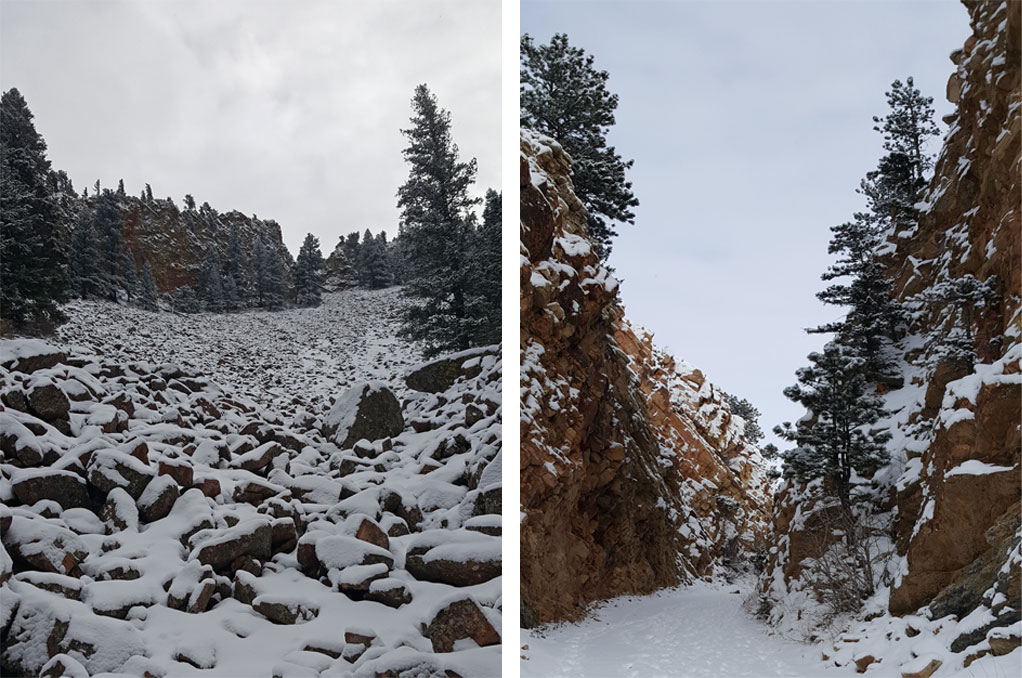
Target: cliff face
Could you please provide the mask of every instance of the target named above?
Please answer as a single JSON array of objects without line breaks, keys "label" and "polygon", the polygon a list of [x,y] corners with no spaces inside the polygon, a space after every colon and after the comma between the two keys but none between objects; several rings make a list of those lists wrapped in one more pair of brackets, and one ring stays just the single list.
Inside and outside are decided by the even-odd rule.
[{"label": "cliff face", "polygon": [[[948,82],[948,98],[959,108],[945,120],[950,126],[922,207],[918,226],[890,234],[881,254],[895,283],[895,296],[910,313],[909,333],[896,347],[905,385],[884,395],[890,415],[881,425],[891,431],[891,463],[871,479],[878,499],[876,510],[891,544],[889,612],[901,615],[926,607],[933,619],[955,614],[959,619],[983,607],[989,621],[952,640],[956,652],[983,640],[991,628],[1019,621],[1020,508],[1020,413],[1022,406],[1020,299],[1022,284],[1019,201],[1020,145],[1020,36],[1022,32],[1022,3],[967,2],[974,34],[950,57],[957,68]],[[803,489],[788,485],[775,499],[774,525],[778,546],[764,587],[789,593],[805,587],[801,579],[807,559],[819,555],[818,523],[814,521]],[[995,294],[972,308],[924,301],[926,293],[970,275],[989,284]],[[947,356],[941,348],[951,330],[968,325],[977,359],[974,367]]]},{"label": "cliff face", "polygon": [[731,416],[718,391],[688,366],[680,366],[652,345],[651,337],[630,328],[617,301],[617,282],[600,263],[585,236],[585,212],[571,189],[570,160],[555,141],[523,130],[520,169],[521,233],[520,291],[522,382],[521,458],[521,545],[522,623],[526,625],[576,617],[590,601],[628,593],[646,593],[703,573],[761,543],[769,509],[758,452],[742,438],[743,422]]},{"label": "cliff face", "polygon": [[[907,613],[929,603],[935,614],[965,614],[981,602],[988,587],[1005,593],[1011,606],[1019,606],[1018,564],[1002,578],[997,573],[1018,542],[1020,440],[1020,294],[1022,287],[1019,199],[1020,147],[1020,35],[1022,31],[1022,6],[1018,3],[967,2],[974,34],[951,57],[957,67],[948,84],[949,99],[958,106],[935,171],[918,231],[891,238],[890,268],[896,279],[895,296],[906,303],[919,291],[969,275],[992,284],[996,295],[975,311],[974,347],[979,363],[971,374],[952,360],[936,358],[932,351],[906,352],[907,375],[921,397],[906,408],[902,429],[907,432],[906,467],[896,489],[898,551],[906,560],[905,572],[895,583],[890,602],[892,613]],[[911,330],[918,335],[940,335],[957,319],[940,307],[921,312]]]},{"label": "cliff face", "polygon": [[197,210],[180,210],[168,200],[143,201],[138,198],[129,196],[120,198],[122,221],[122,237],[126,246],[131,247],[139,271],[146,259],[150,262],[159,293],[165,293],[186,285],[196,288],[202,265],[210,248],[215,246],[222,263],[225,259],[232,231],[237,228],[242,249],[250,255],[256,238],[261,235],[266,242],[277,248],[287,267],[294,261],[282,241],[281,227],[273,220],[265,221],[233,211],[221,214],[205,205]]}]

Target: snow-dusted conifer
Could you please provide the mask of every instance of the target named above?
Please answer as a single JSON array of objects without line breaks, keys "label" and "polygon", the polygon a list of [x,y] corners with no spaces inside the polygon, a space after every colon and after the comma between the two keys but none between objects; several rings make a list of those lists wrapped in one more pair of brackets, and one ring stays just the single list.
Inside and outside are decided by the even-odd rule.
[{"label": "snow-dusted conifer", "polygon": [[97,238],[100,258],[100,267],[104,287],[101,294],[112,301],[117,301],[119,292],[122,288],[122,274],[123,270],[121,254],[123,247],[121,232],[122,222],[121,214],[116,195],[109,190],[104,190],[96,201],[93,217],[93,223]]},{"label": "snow-dusted conifer", "polygon": [[250,263],[241,244],[239,231],[236,225],[231,228],[225,260],[223,264],[224,290],[225,306],[226,310],[238,310],[248,306],[251,293]]},{"label": "snow-dusted conifer", "polygon": [[852,348],[831,341],[821,353],[811,353],[808,357],[811,365],[796,371],[798,383],[783,390],[786,397],[804,406],[811,415],[793,426],[789,421],[773,429],[777,435],[796,444],[796,448],[783,453],[785,477],[795,477],[804,483],[823,476],[829,480],[843,507],[849,510],[852,473],[866,474],[886,463],[889,458],[885,445],[891,434],[871,431],[871,426],[886,414],[879,399],[865,375],[865,360]]},{"label": "snow-dusted conifer", "polygon": [[293,271],[294,286],[296,299],[296,303],[300,306],[318,306],[322,301],[322,292],[325,269],[325,264],[320,247],[319,239],[308,233],[299,251]]},{"label": "snow-dusted conifer", "polygon": [[472,343],[471,322],[467,309],[468,281],[467,253],[472,224],[469,210],[479,201],[469,197],[468,190],[476,175],[476,161],[462,162],[451,136],[450,114],[438,106],[435,97],[424,84],[417,86],[412,102],[413,110],[412,126],[402,131],[409,143],[402,153],[410,166],[408,181],[398,189],[398,207],[402,209],[400,236],[404,239],[408,280],[403,291],[412,302],[404,316],[400,335],[405,338],[423,342],[427,355],[468,348]]},{"label": "snow-dusted conifer", "polygon": [[145,310],[154,311],[158,310],[158,296],[156,288],[155,279],[149,261],[145,260],[143,263],[142,272],[139,281],[139,306]]},{"label": "snow-dusted conifer", "polygon": [[891,345],[903,316],[902,306],[893,299],[891,283],[875,253],[881,241],[883,225],[873,214],[857,213],[852,221],[831,228],[833,234],[828,251],[840,257],[821,277],[824,281],[847,279],[843,282],[834,282],[816,295],[823,303],[849,307],[844,319],[807,330],[811,333],[836,333],[845,345],[856,346],[863,360],[866,377],[874,382],[888,380],[893,369]]},{"label": "snow-dusted conifer", "polygon": [[96,235],[91,213],[84,211],[80,214],[72,234],[69,261],[69,277],[72,293],[76,296],[85,298],[99,296],[104,289],[102,273],[100,269],[100,258]]},{"label": "snow-dusted conifer", "polygon": [[32,114],[19,90],[11,88],[0,97],[0,318],[19,329],[39,323],[50,324],[62,322],[65,318],[57,305],[67,299],[67,245],[63,230],[66,226],[59,217],[49,180],[50,163],[46,156],[46,143],[33,126]]},{"label": "snow-dusted conifer", "polygon": [[594,68],[594,58],[581,48],[570,46],[566,34],[555,34],[548,45],[537,45],[527,33],[520,40],[520,124],[550,136],[560,143],[572,158],[572,175],[575,193],[587,210],[589,235],[602,259],[609,257],[615,223],[634,223],[633,207],[639,205],[625,176],[633,161],[624,161],[614,148],[607,146],[606,135],[613,124],[618,97],[607,90],[608,72]]},{"label": "snow-dusted conifer", "polygon": [[122,250],[120,261],[121,287],[126,292],[129,302],[137,295],[138,279],[134,256],[129,246]]},{"label": "snow-dusted conifer", "polygon": [[273,245],[264,242],[264,236],[261,234],[256,236],[253,252],[252,260],[255,277],[254,285],[256,289],[258,304],[261,308],[272,309],[279,309],[284,306],[286,290],[285,273],[279,252]]},{"label": "snow-dusted conifer", "polygon": [[471,241],[469,313],[475,322],[473,330],[473,343],[482,345],[500,342],[501,320],[500,316],[501,302],[501,219],[502,201],[501,194],[490,188],[486,193],[482,225],[473,232]]},{"label": "snow-dusted conifer", "polygon": [[763,433],[759,423],[760,411],[747,400],[728,393],[724,393],[724,398],[732,414],[741,417],[745,422],[744,436],[751,444],[756,445],[763,437]]},{"label": "snow-dusted conifer", "polygon": [[206,311],[217,312],[223,312],[227,305],[223,284],[223,276],[219,256],[214,245],[207,248],[206,256],[203,262],[199,277],[198,296]]}]

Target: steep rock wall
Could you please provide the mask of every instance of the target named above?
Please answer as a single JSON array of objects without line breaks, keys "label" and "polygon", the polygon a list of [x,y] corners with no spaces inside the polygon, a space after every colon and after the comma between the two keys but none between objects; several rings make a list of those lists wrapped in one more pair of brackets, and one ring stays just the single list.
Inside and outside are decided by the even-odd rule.
[{"label": "steep rock wall", "polygon": [[681,368],[628,325],[617,302],[617,283],[590,248],[585,232],[585,212],[572,190],[569,158],[555,141],[523,130],[520,167],[521,235],[520,295],[522,380],[521,461],[521,549],[522,621],[524,625],[577,617],[591,601],[628,593],[646,593],[703,573],[762,542],[769,506],[758,452],[744,441],[742,420],[731,416],[718,391],[690,368]]},{"label": "steep rock wall", "polygon": [[[950,57],[956,68],[948,80],[947,98],[959,108],[944,120],[950,125],[921,209],[918,226],[891,233],[880,252],[895,283],[894,295],[910,313],[909,331],[896,348],[905,385],[883,395],[889,416],[878,425],[891,433],[891,463],[866,482],[878,498],[875,512],[890,539],[892,556],[884,582],[890,583],[889,612],[902,616],[923,609],[932,617],[983,617],[988,621],[952,640],[951,647],[956,652],[983,641],[989,629],[1018,622],[1022,555],[1020,524],[1020,415],[1022,403],[1020,294],[1022,290],[1020,227],[1020,37],[1022,33],[1022,2],[965,2],[974,34]],[[814,510],[811,489],[786,483],[774,499],[775,547],[763,588],[778,597],[806,590],[805,566],[833,541],[819,536],[827,517]],[[943,356],[941,344],[953,327],[963,325],[959,308],[923,302],[924,292],[968,275],[990,283],[997,294],[974,311],[971,328],[977,361],[974,367]]]}]

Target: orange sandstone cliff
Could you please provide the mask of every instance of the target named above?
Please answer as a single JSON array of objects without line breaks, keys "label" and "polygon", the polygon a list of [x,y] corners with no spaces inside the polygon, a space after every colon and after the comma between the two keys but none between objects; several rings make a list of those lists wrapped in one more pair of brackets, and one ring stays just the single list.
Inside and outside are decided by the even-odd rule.
[{"label": "orange sandstone cliff", "polygon": [[[974,34],[950,57],[955,66],[946,93],[958,111],[944,119],[950,126],[921,209],[918,226],[891,233],[880,253],[895,283],[893,292],[911,314],[909,333],[897,346],[905,385],[885,394],[892,461],[871,480],[880,497],[876,510],[887,521],[884,528],[891,541],[888,612],[898,615],[922,612],[934,620],[945,617],[983,619],[952,639],[950,646],[955,653],[973,647],[971,657],[1018,647],[1020,638],[994,630],[1010,626],[1022,619],[1020,501],[1022,482],[1020,467],[1022,403],[1020,294],[1022,290],[1020,186],[1022,2],[965,2]],[[820,554],[809,505],[799,505],[803,489],[789,484],[775,498],[774,528],[777,542],[764,588],[782,596],[802,588],[805,564]],[[939,343],[954,326],[962,327],[961,309],[920,302],[926,291],[968,275],[989,283],[996,294],[974,309],[971,329],[977,361],[974,367],[942,356]]]},{"label": "orange sandstone cliff", "polygon": [[521,392],[521,563],[522,625],[579,617],[589,602],[618,595],[645,593],[713,572],[715,568],[740,559],[764,543],[771,508],[761,456],[743,437],[744,422],[731,414],[719,391],[697,371],[656,349],[649,334],[635,329],[625,320],[617,295],[617,282],[594,253],[585,235],[585,210],[572,191],[570,159],[554,140],[523,130],[521,141],[520,180],[521,224],[520,309]]}]

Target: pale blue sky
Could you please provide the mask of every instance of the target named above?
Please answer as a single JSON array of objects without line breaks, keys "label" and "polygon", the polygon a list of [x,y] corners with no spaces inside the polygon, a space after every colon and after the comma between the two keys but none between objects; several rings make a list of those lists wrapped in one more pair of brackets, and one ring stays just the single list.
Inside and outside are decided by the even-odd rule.
[{"label": "pale blue sky", "polygon": [[953,68],[948,56],[970,34],[967,12],[958,1],[902,2],[684,2],[522,1],[521,29],[543,43],[558,31],[596,57],[596,66],[610,72],[609,88],[621,97],[610,142],[635,165],[629,175],[640,203],[634,226],[621,227],[610,262],[623,280],[622,295],[628,317],[654,331],[657,343],[700,368],[718,385],[753,402],[763,413],[764,430],[803,414],[781,394],[809,353],[823,345],[823,336],[806,336],[802,329],[834,319],[841,311],[821,305],[813,296],[823,285],[819,277],[828,264],[829,227],[849,219],[863,204],[855,189],[883,152],[870,118],[885,113],[885,93],[894,79],[914,76],[917,87],[934,98],[939,117],[954,109],[945,99],[945,84]]}]

